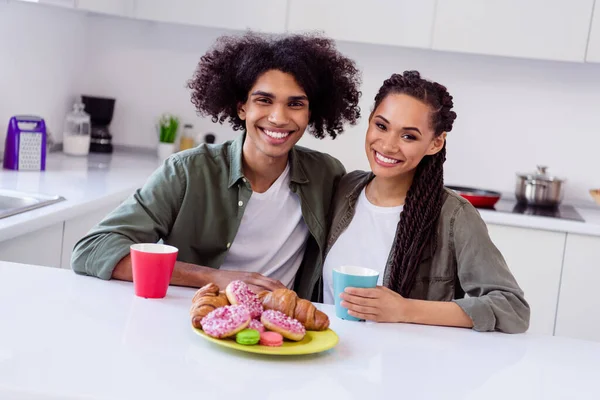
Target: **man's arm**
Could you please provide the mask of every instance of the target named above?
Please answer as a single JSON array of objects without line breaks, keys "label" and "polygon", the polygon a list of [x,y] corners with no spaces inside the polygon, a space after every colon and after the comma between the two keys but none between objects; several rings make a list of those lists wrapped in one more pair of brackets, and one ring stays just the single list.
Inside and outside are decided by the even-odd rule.
[{"label": "man's arm", "polygon": [[[254,292],[258,293],[263,290],[273,290],[286,287],[281,282],[266,277],[257,273],[230,271],[222,271],[211,268],[177,261],[169,284],[179,286],[200,287],[210,283],[215,283],[223,291],[228,283],[234,280],[241,280],[247,283]],[[112,278],[120,280],[132,281],[131,257],[127,254],[116,266],[112,273]]]}]

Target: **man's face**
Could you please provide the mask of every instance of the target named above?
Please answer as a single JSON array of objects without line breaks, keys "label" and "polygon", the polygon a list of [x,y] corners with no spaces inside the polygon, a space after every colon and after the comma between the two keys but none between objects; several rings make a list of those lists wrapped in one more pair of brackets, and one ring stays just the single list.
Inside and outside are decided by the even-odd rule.
[{"label": "man's face", "polygon": [[291,149],[301,138],[309,122],[309,102],[305,92],[292,75],[278,70],[269,70],[258,77],[255,83],[248,93],[247,101],[239,106],[238,115],[246,124],[246,142],[244,146],[244,156],[249,157],[266,157],[274,159],[286,157]]}]

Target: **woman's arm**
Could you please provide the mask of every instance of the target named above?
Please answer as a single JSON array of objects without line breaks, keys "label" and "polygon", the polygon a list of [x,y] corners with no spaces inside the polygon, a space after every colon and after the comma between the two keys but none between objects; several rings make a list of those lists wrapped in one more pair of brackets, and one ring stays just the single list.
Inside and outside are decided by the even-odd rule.
[{"label": "woman's arm", "polygon": [[469,297],[453,300],[473,321],[474,329],[480,331],[491,331],[495,330],[510,333],[523,333],[529,328],[530,308],[522,291],[500,252],[490,239],[486,225],[475,208],[466,203],[457,214],[454,226],[453,244],[457,261],[458,277],[461,287]]}]

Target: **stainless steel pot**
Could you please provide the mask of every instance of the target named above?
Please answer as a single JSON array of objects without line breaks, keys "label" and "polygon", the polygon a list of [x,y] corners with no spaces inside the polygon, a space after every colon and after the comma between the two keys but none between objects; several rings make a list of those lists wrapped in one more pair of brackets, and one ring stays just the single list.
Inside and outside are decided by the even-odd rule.
[{"label": "stainless steel pot", "polygon": [[556,207],[561,203],[564,195],[564,184],[565,180],[546,174],[547,167],[543,166],[537,166],[537,172],[532,174],[531,173],[523,174],[517,174],[515,194],[519,203],[533,206]]}]

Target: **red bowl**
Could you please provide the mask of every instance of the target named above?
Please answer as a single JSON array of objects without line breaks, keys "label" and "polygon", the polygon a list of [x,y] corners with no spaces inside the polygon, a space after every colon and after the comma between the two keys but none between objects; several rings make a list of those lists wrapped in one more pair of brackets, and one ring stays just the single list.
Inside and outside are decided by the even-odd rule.
[{"label": "red bowl", "polygon": [[473,188],[465,187],[451,186],[447,186],[447,188],[454,191],[462,197],[469,201],[474,207],[483,208],[493,208],[502,195],[498,192]]}]

